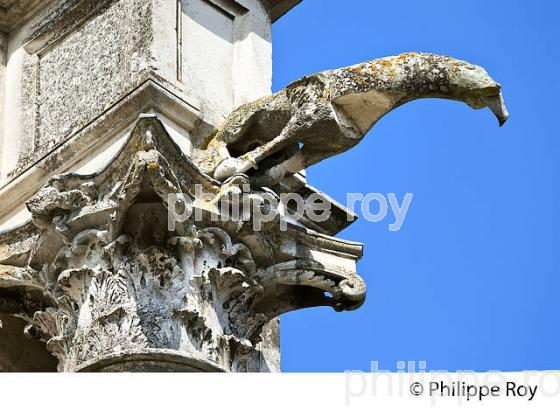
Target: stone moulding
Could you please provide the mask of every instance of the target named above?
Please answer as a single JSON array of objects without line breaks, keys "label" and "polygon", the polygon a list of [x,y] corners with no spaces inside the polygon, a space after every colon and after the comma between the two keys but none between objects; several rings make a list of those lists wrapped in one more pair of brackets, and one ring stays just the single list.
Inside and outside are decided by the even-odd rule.
[{"label": "stone moulding", "polygon": [[[56,176],[27,203],[33,222],[0,237],[0,295],[2,311],[27,320],[26,336],[42,340],[58,359],[60,371],[178,370],[183,371],[278,371],[273,356],[279,352],[264,335],[277,326],[276,317],[289,311],[316,306],[330,306],[339,311],[357,309],[365,301],[365,284],[355,271],[355,264],[362,254],[362,245],[344,241],[290,224],[286,232],[279,230],[281,214],[261,231],[251,229],[252,219],[222,221],[211,216],[220,213],[220,202],[194,197],[194,185],[202,186],[204,193],[220,198],[245,179],[241,176],[222,183],[201,172],[174,142],[155,115],[142,115],[128,140],[105,169],[92,175],[65,174]],[[174,231],[168,231],[169,194],[186,194],[202,212],[203,218],[176,223]],[[263,201],[264,191],[252,187],[250,194],[251,201]]]}]

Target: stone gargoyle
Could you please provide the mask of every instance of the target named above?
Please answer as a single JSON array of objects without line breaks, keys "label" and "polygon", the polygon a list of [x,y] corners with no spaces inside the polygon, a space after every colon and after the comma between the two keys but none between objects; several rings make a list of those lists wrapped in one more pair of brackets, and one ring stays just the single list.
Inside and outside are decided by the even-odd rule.
[{"label": "stone gargoyle", "polygon": [[273,186],[285,177],[295,173],[329,157],[339,154],[357,145],[373,126],[386,114],[405,103],[421,98],[438,98],[461,101],[476,109],[490,107],[502,126],[509,117],[501,92],[501,86],[491,78],[483,68],[450,57],[418,53],[407,53],[397,56],[384,58],[345,68],[313,74],[295,82],[277,93],[239,107],[225,120],[208,144],[204,155],[197,161],[200,168],[220,181],[239,173],[250,174],[255,184],[263,186]]}]

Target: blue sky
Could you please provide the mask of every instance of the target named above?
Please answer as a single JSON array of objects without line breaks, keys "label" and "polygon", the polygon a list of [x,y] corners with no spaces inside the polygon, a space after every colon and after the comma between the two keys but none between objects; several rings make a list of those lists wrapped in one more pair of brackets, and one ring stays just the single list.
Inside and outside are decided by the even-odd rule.
[{"label": "blue sky", "polygon": [[557,104],[560,51],[559,3],[554,1],[412,0],[387,1],[365,0],[306,0],[282,19],[274,27],[274,92],[304,75],[409,51],[431,52],[453,56],[485,67],[493,78],[501,83],[512,118],[501,130],[489,110],[474,111],[461,103],[438,100],[417,101],[400,108],[381,120],[357,148],[308,169],[309,182],[344,204],[347,192],[395,192],[400,199],[408,192],[415,194],[401,231],[389,232],[386,221],[374,224],[361,219],[338,236],[365,243],[365,256],[357,267],[368,285],[368,302],[358,311],[340,314],[324,307],[290,313],[282,317],[282,371],[320,371],[369,370],[371,361],[378,361],[381,369],[396,371],[397,360],[426,361],[428,370],[533,370],[560,369],[560,215],[560,141],[557,130]]}]

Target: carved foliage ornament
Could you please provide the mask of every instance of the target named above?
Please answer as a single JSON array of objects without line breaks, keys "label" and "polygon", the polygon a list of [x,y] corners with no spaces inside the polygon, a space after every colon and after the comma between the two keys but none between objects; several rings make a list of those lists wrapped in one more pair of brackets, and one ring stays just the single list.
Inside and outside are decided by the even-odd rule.
[{"label": "carved foliage ornament", "polygon": [[[124,147],[102,172],[91,175],[66,174],[56,177],[27,203],[34,222],[24,227],[26,234],[13,233],[4,239],[0,262],[0,298],[12,297],[14,303],[6,313],[15,314],[28,321],[27,334],[45,341],[49,350],[59,359],[59,371],[96,370],[103,362],[126,362],[128,358],[143,357],[165,362],[161,357],[188,358],[197,369],[235,371],[257,371],[262,368],[262,355],[259,349],[263,327],[280,314],[305,307],[328,305],[342,311],[358,308],[365,300],[365,286],[347,262],[355,262],[361,255],[361,245],[346,242],[293,226],[283,233],[274,223],[261,232],[252,231],[247,220],[215,221],[210,215],[220,211],[218,203],[201,203],[204,218],[176,223],[173,232],[167,228],[169,194],[192,195],[195,184],[217,197],[232,186],[212,179],[197,169],[181,152],[155,117],[147,116],[140,119]],[[255,199],[264,192],[257,189],[250,193]]]}]

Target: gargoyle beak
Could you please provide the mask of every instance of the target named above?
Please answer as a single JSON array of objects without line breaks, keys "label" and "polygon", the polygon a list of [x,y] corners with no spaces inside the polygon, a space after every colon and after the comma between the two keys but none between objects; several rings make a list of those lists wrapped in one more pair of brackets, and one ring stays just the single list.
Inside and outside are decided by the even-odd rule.
[{"label": "gargoyle beak", "polygon": [[505,124],[509,117],[509,113],[505,104],[503,96],[501,92],[498,95],[489,97],[484,97],[485,103],[492,111],[497,118],[499,122],[500,127]]}]

